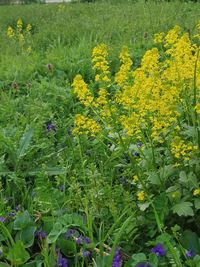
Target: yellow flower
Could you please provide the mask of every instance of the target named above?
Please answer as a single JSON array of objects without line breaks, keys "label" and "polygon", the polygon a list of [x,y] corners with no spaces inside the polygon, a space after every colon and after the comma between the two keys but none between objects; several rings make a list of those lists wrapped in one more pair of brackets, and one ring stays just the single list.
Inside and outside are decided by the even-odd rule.
[{"label": "yellow flower", "polygon": [[200,188],[196,189],[193,191],[193,196],[197,196],[200,195]]},{"label": "yellow flower", "polygon": [[143,201],[145,199],[145,195],[144,191],[141,191],[137,193],[137,197],[139,201]]},{"label": "yellow flower", "polygon": [[92,55],[93,69],[96,70],[97,73],[95,77],[95,81],[102,81],[107,84],[110,85],[110,81],[111,81],[109,76],[110,76],[109,66],[107,58],[108,57],[107,46],[104,44],[100,44],[93,49]]},{"label": "yellow flower", "polygon": [[27,24],[26,28],[26,32],[29,33],[31,32],[32,28],[31,24],[29,24],[31,23]]},{"label": "yellow flower", "polygon": [[195,109],[198,115],[199,113],[200,115],[200,103],[197,103],[196,107],[195,108]]},{"label": "yellow flower", "polygon": [[139,181],[139,179],[137,175],[134,175],[133,178],[133,180],[135,183]]},{"label": "yellow flower", "polygon": [[163,32],[158,33],[154,34],[154,41],[153,39],[154,43],[158,44],[156,43],[162,43],[163,41],[163,40],[165,33]]},{"label": "yellow flower", "polygon": [[87,117],[83,115],[79,114],[78,113],[75,117],[75,126],[73,130],[73,134],[75,135],[80,134],[84,134],[92,136],[94,136],[101,131],[101,128],[95,120]]},{"label": "yellow flower", "polygon": [[119,57],[121,62],[120,70],[116,73],[115,78],[115,82],[119,85],[121,86],[128,82],[128,77],[129,79],[131,67],[133,63],[130,57],[129,50],[128,52],[128,47],[124,46],[122,49],[122,50]]},{"label": "yellow flower", "polygon": [[21,32],[23,27],[23,23],[22,19],[18,19],[17,24],[17,28],[18,32]]},{"label": "yellow flower", "polygon": [[15,34],[13,29],[10,25],[7,30],[7,36],[10,38],[14,37]]},{"label": "yellow flower", "polygon": [[76,76],[73,81],[72,86],[74,90],[74,91],[77,95],[80,102],[81,102],[86,106],[90,106],[94,99],[88,87],[88,86],[83,79],[81,75],[76,75]]},{"label": "yellow flower", "polygon": [[32,47],[30,45],[27,49],[27,52],[30,53],[32,52]]}]

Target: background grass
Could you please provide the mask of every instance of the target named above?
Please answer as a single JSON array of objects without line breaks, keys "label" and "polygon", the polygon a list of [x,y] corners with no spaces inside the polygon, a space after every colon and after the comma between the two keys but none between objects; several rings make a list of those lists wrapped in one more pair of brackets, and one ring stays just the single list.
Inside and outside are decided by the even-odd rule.
[{"label": "background grass", "polygon": [[[97,44],[103,42],[108,45],[112,55],[112,65],[113,69],[117,68],[116,57],[121,47],[125,44],[129,46],[131,54],[136,65],[145,50],[152,46],[152,37],[155,32],[166,31],[177,24],[181,25],[184,31],[189,31],[193,32],[195,24],[199,17],[200,3],[187,3],[178,1],[157,3],[153,1],[143,2],[145,1],[131,2],[127,0],[122,2],[95,3],[79,4],[77,3],[64,5],[64,8],[59,8],[59,5],[33,5],[11,6],[2,6],[0,9],[0,36],[1,40],[0,47],[1,52],[0,59],[0,64],[1,82],[9,84],[14,80],[21,82],[25,80],[31,80],[38,73],[43,74],[45,64],[52,63],[59,70],[64,72],[65,77],[71,81],[76,73],[81,73],[89,79],[91,74],[90,67],[90,57],[92,48]],[[9,25],[14,26],[20,17],[26,23],[31,23],[34,32],[29,41],[33,49],[32,54],[28,56],[21,53],[21,51],[16,51],[16,45],[9,40],[6,35],[6,30]]]}]

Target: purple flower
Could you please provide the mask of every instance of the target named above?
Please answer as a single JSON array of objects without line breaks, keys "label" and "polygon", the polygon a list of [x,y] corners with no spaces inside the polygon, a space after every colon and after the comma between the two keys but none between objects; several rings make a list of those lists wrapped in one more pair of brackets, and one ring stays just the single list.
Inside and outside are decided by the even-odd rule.
[{"label": "purple flower", "polygon": [[87,245],[91,242],[89,237],[86,237],[85,240],[85,242]]},{"label": "purple flower", "polygon": [[42,239],[45,239],[46,237],[46,232],[42,231],[41,230],[39,234]]},{"label": "purple flower", "polygon": [[60,185],[59,189],[62,193],[63,191],[64,193],[65,187],[64,185]]},{"label": "purple flower", "polygon": [[134,156],[139,157],[140,156],[139,152],[134,152]]},{"label": "purple flower", "polygon": [[76,239],[76,243],[79,245],[81,245],[83,242],[83,236],[81,235]]},{"label": "purple flower", "polygon": [[73,237],[73,236],[76,232],[76,230],[74,229],[69,229],[65,234],[65,239],[69,239],[69,238]]},{"label": "purple flower", "polygon": [[16,215],[14,211],[12,211],[8,214],[10,217],[14,217]]},{"label": "purple flower", "polygon": [[56,267],[68,267],[67,263],[67,259],[63,257],[60,251],[61,250],[58,250],[57,255],[57,262]]},{"label": "purple flower", "polygon": [[152,247],[151,252],[157,255],[158,256],[165,256],[166,252],[162,244],[158,243],[160,244],[157,244],[153,249]]},{"label": "purple flower", "polygon": [[3,252],[3,250],[1,246],[0,248],[0,256],[2,256]]},{"label": "purple flower", "polygon": [[55,131],[55,126],[50,120],[48,123],[47,121],[46,127],[48,132]]},{"label": "purple flower", "polygon": [[193,258],[194,256],[194,254],[192,250],[187,250],[186,252],[186,256],[189,258]]},{"label": "purple flower", "polygon": [[21,211],[21,206],[19,204],[16,208],[17,213],[18,212]]},{"label": "purple flower", "polygon": [[112,264],[112,267],[121,267],[122,260],[122,256],[118,248],[117,250],[116,248],[115,252]]},{"label": "purple flower", "polygon": [[83,257],[89,258],[91,256],[91,252],[87,250],[85,251],[83,251],[82,255],[83,253]]},{"label": "purple flower", "polygon": [[143,143],[142,142],[138,142],[137,145],[138,147],[142,147],[143,145]]},{"label": "purple flower", "polygon": [[7,219],[3,216],[0,216],[0,222],[4,223],[6,220]]}]

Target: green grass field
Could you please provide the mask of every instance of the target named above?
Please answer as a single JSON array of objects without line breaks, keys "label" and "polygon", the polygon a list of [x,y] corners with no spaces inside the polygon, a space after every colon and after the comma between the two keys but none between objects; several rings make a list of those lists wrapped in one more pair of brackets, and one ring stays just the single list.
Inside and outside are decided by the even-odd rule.
[{"label": "green grass field", "polygon": [[200,114],[200,21],[200,3],[177,1],[166,2],[144,1],[114,1],[45,5],[28,5],[0,6],[0,201],[0,267],[83,267],[87,266],[102,267],[200,267],[200,261]]}]

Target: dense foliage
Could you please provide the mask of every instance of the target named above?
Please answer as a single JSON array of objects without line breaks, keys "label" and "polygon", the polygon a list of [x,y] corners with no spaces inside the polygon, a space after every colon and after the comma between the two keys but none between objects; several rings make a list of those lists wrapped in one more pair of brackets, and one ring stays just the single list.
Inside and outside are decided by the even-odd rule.
[{"label": "dense foliage", "polygon": [[[162,3],[153,5],[133,3],[106,6],[94,3],[45,6],[36,14],[36,6],[3,7],[2,11],[13,16],[0,16],[2,26],[0,32],[2,39],[0,61],[1,84],[0,93],[0,191],[1,195],[0,210],[0,266],[48,267],[61,266],[133,267],[182,266],[200,267],[200,230],[199,226],[200,194],[200,150],[200,24],[196,7],[191,4]],[[170,10],[178,6],[176,20],[182,26],[172,25]],[[131,30],[133,9],[138,16],[138,25],[133,26],[134,36]],[[162,17],[151,17],[157,8],[163,8]],[[117,18],[124,18],[121,25],[117,22]],[[193,18],[185,16],[189,12],[193,13]],[[148,13],[151,18],[151,25],[146,17]],[[84,21],[81,27],[79,19]]]}]

